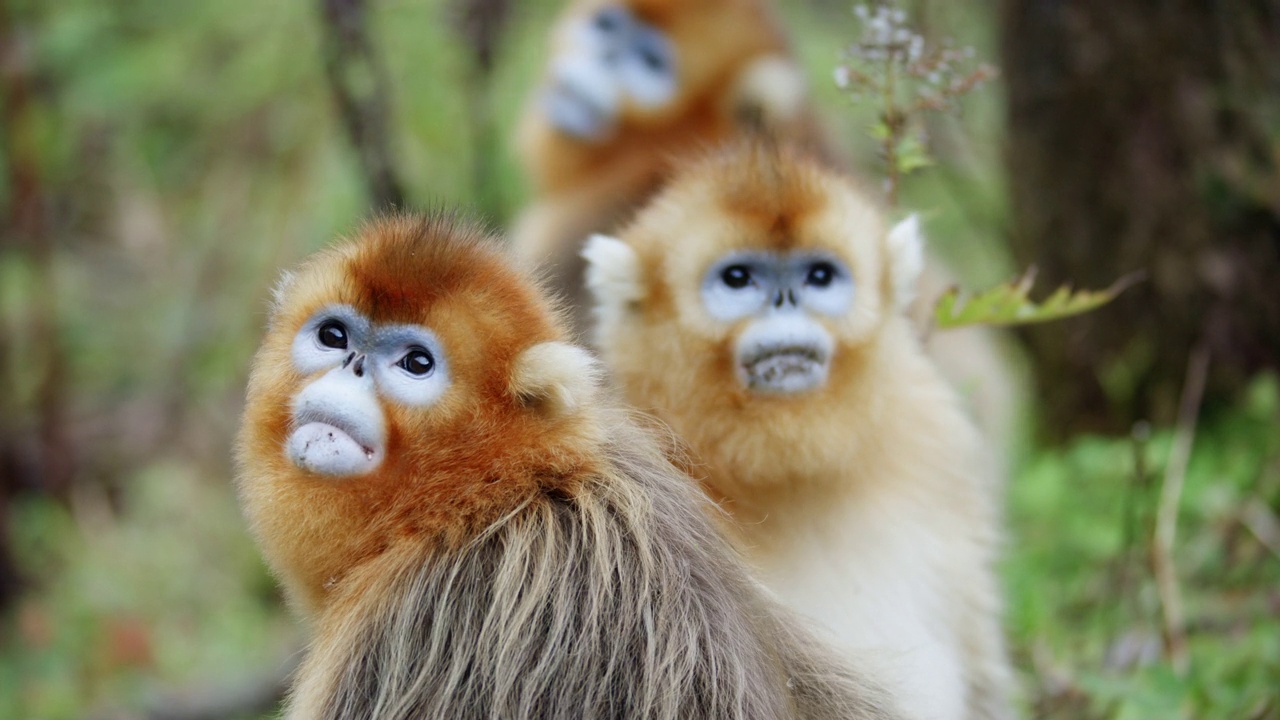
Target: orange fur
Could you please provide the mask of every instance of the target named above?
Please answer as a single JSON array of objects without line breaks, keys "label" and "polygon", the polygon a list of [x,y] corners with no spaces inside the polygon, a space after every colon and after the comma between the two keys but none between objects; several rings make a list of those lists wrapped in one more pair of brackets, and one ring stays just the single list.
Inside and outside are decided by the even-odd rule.
[{"label": "orange fur", "polygon": [[[395,217],[366,224],[354,239],[317,254],[283,282],[251,374],[238,447],[240,500],[264,555],[297,608],[312,619],[313,641],[296,677],[285,712],[290,720],[362,718],[688,718],[692,720],[892,719],[897,716],[879,687],[832,656],[761,591],[709,517],[708,501],[663,456],[659,439],[596,395],[597,363],[586,351],[566,343],[555,310],[479,231],[444,216],[428,218]],[[309,463],[311,447],[335,448],[316,435],[299,454],[290,455],[290,438],[328,423],[328,438],[360,436],[372,465],[339,477],[350,466]],[[356,410],[295,422],[294,399],[304,398],[297,416],[310,419],[318,394]],[[441,382],[441,393],[425,401],[396,384],[412,375]],[[417,373],[387,358],[428,352],[440,362],[434,373]],[[370,401],[381,407],[383,425],[366,419]],[[338,317],[346,340],[327,342]],[[395,345],[395,332],[409,332],[413,345]],[[324,362],[309,365],[312,349]]]},{"label": "orange fur", "polygon": [[[848,652],[884,657],[911,709],[948,720],[1008,717],[1007,666],[999,625],[999,598],[993,568],[999,525],[998,489],[983,443],[957,395],[926,356],[898,300],[900,261],[889,248],[882,210],[854,183],[795,150],[745,143],[692,162],[618,236],[635,254],[614,268],[591,266],[587,275],[597,294],[597,343],[630,402],[667,422],[688,443],[706,487],[733,514],[740,546],[784,601],[829,626]],[[733,344],[751,318],[726,323],[709,315],[700,296],[703,275],[716,260],[734,250],[826,249],[848,263],[855,287],[851,311],[837,318],[816,317],[838,344],[825,387],[797,395],[765,395],[749,392],[735,374]],[[625,289],[620,300],[610,293],[614,284]],[[637,277],[626,277],[629,261]]]},{"label": "orange fur", "polygon": [[[550,440],[546,424],[513,401],[506,382],[520,353],[534,344],[562,338],[552,310],[487,239],[442,217],[424,223],[400,216],[364,227],[359,241],[337,246],[312,258],[291,280],[288,301],[273,311],[272,330],[256,358],[248,393],[240,451],[242,463],[267,470],[252,483],[241,484],[245,506],[269,562],[281,575],[291,598],[307,610],[316,611],[347,571],[404,539],[422,537],[454,545],[471,537],[553,478],[567,485],[591,469],[589,456],[573,446],[572,432]],[[289,462],[280,449],[288,429],[290,401],[308,379],[291,368],[288,348],[294,333],[323,303],[343,302],[364,310],[374,322],[416,323],[435,328],[453,356],[453,386],[444,401],[427,413],[389,404],[387,461],[369,477],[355,484],[309,476]],[[280,513],[277,506],[307,508],[303,513]],[[563,446],[548,455],[547,442]]]}]

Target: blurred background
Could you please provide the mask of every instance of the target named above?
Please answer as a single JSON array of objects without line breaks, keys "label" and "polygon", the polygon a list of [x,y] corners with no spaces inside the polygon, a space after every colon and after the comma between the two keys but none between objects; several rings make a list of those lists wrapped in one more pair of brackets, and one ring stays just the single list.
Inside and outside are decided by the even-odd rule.
[{"label": "blurred background", "polygon": [[[509,146],[513,125],[540,69],[558,0],[219,0],[0,0],[0,718],[221,718],[269,716],[302,637],[250,542],[234,501],[230,452],[250,356],[263,330],[267,292],[277,273],[384,205],[461,205],[501,228],[529,195]],[[961,101],[962,114],[930,120],[927,143],[937,165],[904,180],[901,205],[924,213],[932,242],[971,288],[990,286],[1034,264],[1046,289],[1065,282],[1098,289],[1135,270],[1145,279],[1101,311],[1015,334],[1033,379],[1012,454],[1006,554],[1007,626],[1027,716],[1049,718],[1280,718],[1280,33],[1280,7],[1272,0],[1152,4],[1106,0],[909,0],[902,5],[925,36],[948,35],[1002,68],[1001,77]],[[841,52],[861,32],[848,1],[778,2],[831,132],[868,174],[878,173],[872,109],[852,105],[831,79]]]}]

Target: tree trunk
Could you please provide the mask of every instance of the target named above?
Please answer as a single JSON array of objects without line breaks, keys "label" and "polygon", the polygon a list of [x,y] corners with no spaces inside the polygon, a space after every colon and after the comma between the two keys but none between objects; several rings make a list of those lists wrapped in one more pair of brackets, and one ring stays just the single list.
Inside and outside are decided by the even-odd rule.
[{"label": "tree trunk", "polygon": [[1111,305],[1083,317],[1031,329],[1024,334],[1036,364],[1046,426],[1055,437],[1079,430],[1125,431],[1137,419],[1171,422],[1191,348],[1203,342],[1212,357],[1206,403],[1224,400],[1258,369],[1280,367],[1280,94],[1280,4],[1274,0],[1127,2],[1112,0],[1002,0],[1003,64],[1009,92],[1007,161],[1013,197],[1014,248],[1020,263],[1037,265],[1044,288],[1067,282],[1083,287],[1104,287],[1126,272],[1143,271],[1146,279]]}]

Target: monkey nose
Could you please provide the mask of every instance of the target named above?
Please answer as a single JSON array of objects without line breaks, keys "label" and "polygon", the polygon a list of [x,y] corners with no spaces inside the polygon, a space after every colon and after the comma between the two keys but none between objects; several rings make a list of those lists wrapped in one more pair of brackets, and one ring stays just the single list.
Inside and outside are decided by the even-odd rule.
[{"label": "monkey nose", "polygon": [[347,356],[342,365],[342,369],[345,369],[354,363],[353,371],[356,377],[363,377],[364,371],[364,365],[366,358],[366,354],[358,354],[353,351]]}]

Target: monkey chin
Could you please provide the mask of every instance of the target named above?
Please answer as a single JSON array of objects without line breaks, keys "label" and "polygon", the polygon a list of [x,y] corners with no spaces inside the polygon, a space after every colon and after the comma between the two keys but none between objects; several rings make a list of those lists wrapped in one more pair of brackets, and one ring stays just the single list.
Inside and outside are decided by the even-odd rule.
[{"label": "monkey chin", "polygon": [[829,358],[821,349],[813,346],[786,346],[762,349],[739,360],[739,377],[748,390],[763,394],[784,395],[799,394],[819,389],[825,385],[829,374]]},{"label": "monkey chin", "polygon": [[379,467],[383,459],[383,453],[379,444],[359,441],[338,423],[317,420],[303,423],[291,432],[286,443],[286,455],[293,464],[302,470],[331,477],[349,477],[366,474]]}]

